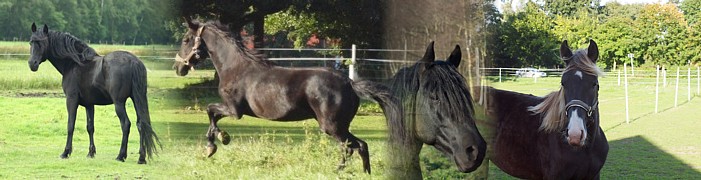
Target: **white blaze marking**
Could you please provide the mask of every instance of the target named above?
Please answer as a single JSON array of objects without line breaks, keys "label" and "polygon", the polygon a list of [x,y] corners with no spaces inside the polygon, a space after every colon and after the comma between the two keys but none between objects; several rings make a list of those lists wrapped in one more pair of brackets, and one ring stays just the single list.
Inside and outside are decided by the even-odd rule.
[{"label": "white blaze marking", "polygon": [[568,141],[569,139],[569,134],[577,132],[581,132],[581,143],[583,146],[585,141],[586,142],[587,135],[587,131],[584,125],[584,119],[580,117],[579,118],[577,111],[580,109],[574,109],[574,111],[572,111],[572,114],[569,120],[568,127],[569,131],[568,132]]},{"label": "white blaze marking", "polygon": [[583,77],[583,75],[581,71],[576,71],[575,74],[576,76],[580,77],[581,80]]}]

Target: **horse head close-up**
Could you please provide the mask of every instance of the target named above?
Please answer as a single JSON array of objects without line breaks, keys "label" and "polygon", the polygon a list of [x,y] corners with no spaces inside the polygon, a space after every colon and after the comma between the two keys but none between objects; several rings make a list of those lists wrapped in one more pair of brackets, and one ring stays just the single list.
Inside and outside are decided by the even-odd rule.
[{"label": "horse head close-up", "polygon": [[421,174],[418,162],[418,155],[423,144],[431,145],[451,159],[459,172],[471,172],[481,165],[484,158],[487,145],[476,126],[472,99],[464,78],[456,69],[460,64],[462,55],[460,47],[456,45],[454,50],[445,61],[435,61],[434,42],[430,42],[422,58],[413,65],[399,70],[392,79],[392,86],[394,94],[399,98],[403,106],[403,120],[399,122],[390,122],[390,144],[396,146],[404,157],[396,157],[393,161],[407,167],[400,167],[393,175],[410,178],[420,178]]},{"label": "horse head close-up", "polygon": [[490,101],[489,109],[491,117],[497,122],[493,156],[491,160],[503,171],[515,177],[529,179],[597,179],[606,159],[608,152],[608,143],[600,124],[598,101],[599,82],[598,78],[604,74],[596,65],[599,54],[598,48],[595,42],[591,39],[588,48],[572,51],[568,46],[567,41],[563,41],[560,48],[560,58],[565,62],[566,66],[561,77],[559,90],[542,97],[491,88],[489,89]]},{"label": "horse head close-up", "polygon": [[176,74],[180,76],[184,76],[188,74],[190,70],[194,69],[194,66],[198,64],[203,60],[209,57],[208,49],[205,42],[201,37],[204,30],[204,26],[200,26],[200,22],[196,20],[190,20],[189,17],[183,25],[189,30],[184,34],[182,39],[181,46],[180,50],[176,53],[175,62],[173,67],[176,71]]}]

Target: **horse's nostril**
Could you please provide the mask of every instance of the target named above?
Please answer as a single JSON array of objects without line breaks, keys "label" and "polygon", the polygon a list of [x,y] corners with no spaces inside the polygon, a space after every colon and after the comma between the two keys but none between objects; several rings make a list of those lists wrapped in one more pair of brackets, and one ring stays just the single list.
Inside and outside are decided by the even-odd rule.
[{"label": "horse's nostril", "polygon": [[472,145],[474,146],[471,146],[467,147],[466,151],[469,156],[470,154],[469,158],[471,161],[475,161],[477,159],[479,151],[478,153],[476,146]]}]

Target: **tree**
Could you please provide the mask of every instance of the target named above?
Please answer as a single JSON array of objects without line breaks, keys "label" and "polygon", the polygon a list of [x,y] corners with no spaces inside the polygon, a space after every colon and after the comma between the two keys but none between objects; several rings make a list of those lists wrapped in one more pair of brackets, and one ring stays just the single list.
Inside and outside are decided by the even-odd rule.
[{"label": "tree", "polygon": [[599,0],[544,0],[543,9],[551,16],[562,16],[567,17],[576,16],[579,11],[583,9],[592,9],[598,7]]},{"label": "tree", "polygon": [[[271,33],[281,31],[288,31],[297,42],[313,33],[325,37],[341,38],[344,46],[350,46],[351,43],[359,44],[380,44],[381,29],[375,27],[380,26],[381,6],[382,1],[370,0],[349,1],[337,0],[313,0],[307,1],[303,0],[281,1],[270,0],[254,1],[243,0],[229,1],[217,1],[213,0],[197,1],[184,0],[180,5],[180,16],[198,16],[209,19],[217,19],[230,27],[232,32],[240,32],[248,24],[260,21],[258,25],[254,25],[254,33],[256,37],[262,37],[264,32]],[[263,27],[264,22],[271,23],[266,27],[275,29],[266,31]],[[266,16],[270,16],[270,20],[262,21]],[[278,12],[282,14],[273,14]]]},{"label": "tree", "polygon": [[685,64],[689,54],[683,52],[687,45],[686,41],[688,32],[688,27],[683,15],[674,4],[648,4],[642,9],[638,17],[633,24],[635,28],[635,38],[640,39],[640,43],[641,47],[639,55],[635,56],[636,65],[640,65],[644,63],[663,64],[671,64],[678,65]]},{"label": "tree", "polygon": [[503,53],[495,56],[509,58],[507,59],[502,59],[495,63],[496,66],[501,67],[536,66],[554,67],[562,64],[557,53],[558,42],[557,37],[551,32],[553,20],[547,16],[544,12],[539,9],[536,4],[532,2],[528,2],[524,11],[513,14],[507,14],[500,28],[498,43],[503,44],[502,49],[497,50]]}]

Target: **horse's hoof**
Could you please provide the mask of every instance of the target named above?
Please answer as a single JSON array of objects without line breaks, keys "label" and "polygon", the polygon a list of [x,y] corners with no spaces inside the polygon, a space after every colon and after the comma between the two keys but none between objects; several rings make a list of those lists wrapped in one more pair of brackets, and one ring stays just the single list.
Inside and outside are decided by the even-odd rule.
[{"label": "horse's hoof", "polygon": [[68,159],[72,151],[71,149],[65,149],[64,151],[60,156],[61,159]]},{"label": "horse's hoof", "polygon": [[125,159],[127,158],[123,157],[117,157],[116,160],[118,161],[125,162]]},{"label": "horse's hoof", "polygon": [[217,146],[213,144],[211,144],[207,146],[207,157],[211,157],[212,155],[216,153],[217,149]]},{"label": "horse's hoof", "polygon": [[87,158],[94,158],[94,153],[88,153]]},{"label": "horse's hoof", "polygon": [[146,160],[142,159],[139,159],[137,163],[140,164],[147,164]]},{"label": "horse's hoof", "polygon": [[217,136],[218,138],[222,143],[222,144],[227,145],[230,143],[231,138],[229,134],[225,131],[220,131]]},{"label": "horse's hoof", "polygon": [[64,154],[63,152],[60,156],[61,159],[68,159],[70,155],[70,154],[64,152]]}]

